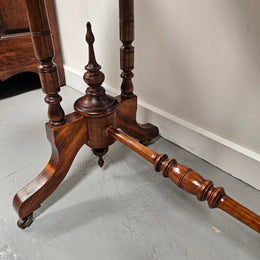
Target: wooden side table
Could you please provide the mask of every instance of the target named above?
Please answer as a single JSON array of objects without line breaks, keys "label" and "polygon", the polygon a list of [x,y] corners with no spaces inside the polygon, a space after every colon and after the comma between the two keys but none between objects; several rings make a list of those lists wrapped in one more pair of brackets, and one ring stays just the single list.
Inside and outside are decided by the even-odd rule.
[{"label": "wooden side table", "polygon": [[[123,44],[120,51],[121,55],[120,59],[122,75],[121,95],[116,97],[109,96],[105,93],[105,89],[101,86],[104,80],[104,74],[100,71],[101,67],[96,61],[94,51],[94,36],[92,32],[90,23],[87,24],[87,31],[86,40],[89,46],[89,61],[85,68],[86,72],[83,77],[88,86],[86,94],[74,103],[75,112],[65,116],[60,104],[61,98],[58,93],[59,89],[57,70],[52,60],[54,54],[44,0],[26,0],[30,24],[36,56],[40,62],[39,73],[43,91],[46,95],[45,100],[49,106],[49,121],[46,125],[47,136],[51,144],[52,154],[49,162],[45,168],[38,176],[15,195],[13,203],[19,216],[18,227],[25,228],[31,224],[33,219],[32,214],[41,204],[59,185],[67,173],[79,149],[86,143],[99,158],[99,167],[103,166],[103,155],[108,151],[108,147],[117,140],[130,148],[154,165],[155,171],[161,171],[163,176],[169,178],[182,189],[196,196],[200,201],[207,200],[210,208],[219,208],[223,210],[258,232],[260,232],[260,216],[254,213],[226,195],[222,187],[214,187],[212,181],[206,180],[191,168],[177,163],[174,158],[168,159],[167,154],[158,154],[130,137],[146,143],[159,135],[158,128],[150,124],[140,125],[136,122],[137,97],[133,92],[133,88],[134,48],[132,44],[134,37],[134,0],[119,0],[120,18],[120,38]],[[118,128],[122,129],[125,133],[120,132]]]}]

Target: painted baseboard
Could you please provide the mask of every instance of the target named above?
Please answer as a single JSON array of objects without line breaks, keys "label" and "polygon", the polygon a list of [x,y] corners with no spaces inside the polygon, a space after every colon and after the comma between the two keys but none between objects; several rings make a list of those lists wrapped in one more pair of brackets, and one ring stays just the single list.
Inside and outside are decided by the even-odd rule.
[{"label": "painted baseboard", "polygon": [[[260,190],[260,155],[250,150],[199,127],[172,115],[140,100],[138,102],[138,121],[142,123],[149,122],[160,127],[160,135],[165,138],[180,146],[186,150],[196,155],[237,178]],[[64,65],[66,80],[66,84],[83,93],[85,92],[86,86],[82,78],[84,71],[80,72],[68,66]],[[118,95],[120,91],[104,84],[103,85],[109,94],[114,95]]]}]

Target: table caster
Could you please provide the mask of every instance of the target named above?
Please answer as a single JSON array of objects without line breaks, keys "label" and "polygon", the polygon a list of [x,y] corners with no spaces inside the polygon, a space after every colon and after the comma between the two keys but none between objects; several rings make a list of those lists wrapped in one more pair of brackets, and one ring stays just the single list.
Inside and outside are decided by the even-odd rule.
[{"label": "table caster", "polygon": [[33,213],[30,214],[26,217],[22,219],[19,219],[17,223],[17,226],[22,229],[24,229],[28,227],[32,224],[33,220]]}]

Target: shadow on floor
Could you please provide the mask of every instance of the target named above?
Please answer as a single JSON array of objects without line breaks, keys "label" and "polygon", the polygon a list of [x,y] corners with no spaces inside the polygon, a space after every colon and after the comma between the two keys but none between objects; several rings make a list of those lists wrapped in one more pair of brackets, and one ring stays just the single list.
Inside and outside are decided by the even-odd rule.
[{"label": "shadow on floor", "polygon": [[21,94],[25,92],[40,88],[41,88],[41,86],[38,74],[31,72],[24,72],[26,73],[22,73],[15,75],[4,81],[0,81],[0,100],[6,98],[7,98]]}]

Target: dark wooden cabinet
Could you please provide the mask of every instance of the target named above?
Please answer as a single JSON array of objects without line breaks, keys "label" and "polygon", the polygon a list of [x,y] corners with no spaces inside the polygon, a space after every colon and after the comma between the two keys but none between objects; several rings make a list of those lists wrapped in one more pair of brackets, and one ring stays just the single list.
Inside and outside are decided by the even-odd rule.
[{"label": "dark wooden cabinet", "polygon": [[[4,80],[16,74],[23,72],[34,72],[38,73],[38,65],[39,63],[35,57],[33,47],[26,11],[26,7],[25,0],[0,0],[0,80]],[[54,49],[55,49],[55,58],[54,60],[57,65],[59,75],[60,85],[64,85],[65,81],[62,58],[61,53],[56,18],[54,0],[45,0],[48,13],[49,20],[52,33]]]}]

